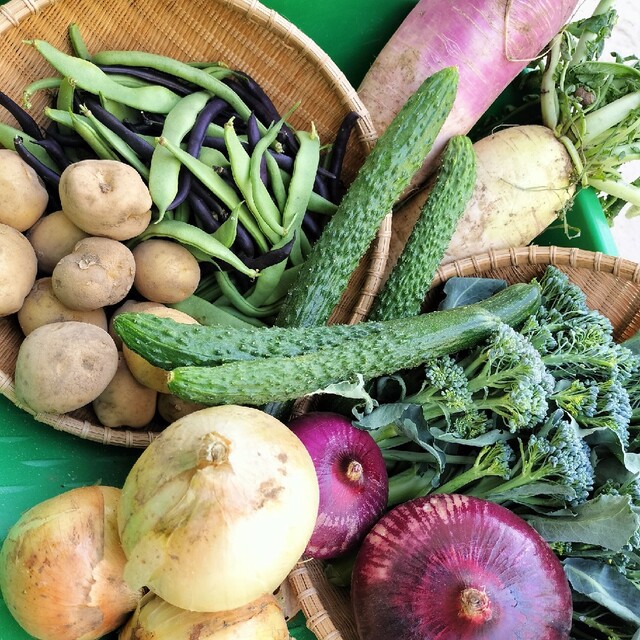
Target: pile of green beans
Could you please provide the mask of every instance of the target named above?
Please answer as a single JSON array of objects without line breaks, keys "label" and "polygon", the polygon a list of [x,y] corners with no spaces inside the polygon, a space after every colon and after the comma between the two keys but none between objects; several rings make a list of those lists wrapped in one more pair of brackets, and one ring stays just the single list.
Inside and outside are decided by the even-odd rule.
[{"label": "pile of green beans", "polygon": [[[147,184],[153,201],[152,222],[142,234],[126,243],[131,247],[152,237],[168,238],[186,247],[201,264],[202,279],[193,297],[174,306],[194,316],[203,324],[270,325],[328,217],[332,215],[344,190],[336,160],[344,156],[347,137],[342,130],[340,146],[322,143],[312,122],[308,131],[292,129],[287,122],[288,114],[281,116],[261,88],[249,75],[217,63],[199,62],[187,63],[165,56],[139,51],[101,51],[91,55],[75,23],[67,30],[72,51],[70,55],[41,40],[26,41],[45,58],[58,75],[36,80],[24,88],[23,109],[28,110],[35,92],[51,91],[55,97],[44,113],[49,123],[40,136],[0,123],[0,146],[15,149],[39,172],[51,194],[51,210],[58,208],[57,182],[68,164],[87,158],[117,160],[133,166]],[[350,128],[356,121],[350,113]]]}]

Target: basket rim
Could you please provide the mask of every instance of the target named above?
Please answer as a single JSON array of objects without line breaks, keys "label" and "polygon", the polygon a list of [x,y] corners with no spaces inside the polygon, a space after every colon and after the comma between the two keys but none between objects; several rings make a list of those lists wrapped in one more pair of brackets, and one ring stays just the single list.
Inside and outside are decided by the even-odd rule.
[{"label": "basket rim", "polygon": [[543,265],[548,264],[611,274],[621,279],[640,284],[640,264],[625,258],[611,256],[601,252],[582,249],[551,246],[530,245],[530,246],[499,250],[494,250],[465,258],[440,266],[435,275],[432,287],[438,286],[450,278],[456,276],[462,277],[504,267],[513,266]]},{"label": "basket rim", "polygon": [[[354,110],[361,115],[356,124],[359,144],[365,156],[378,138],[366,108],[344,74],[324,50],[296,26],[274,10],[270,9],[257,0],[211,0],[211,10],[215,10],[215,3],[261,26],[282,40],[283,45],[294,50],[299,58],[309,60],[317,70],[319,77],[333,89],[337,102],[347,110]],[[12,377],[0,370],[0,395],[4,395],[14,404],[29,413],[38,421],[85,439],[104,444],[137,448],[145,448],[158,436],[159,432],[126,428],[109,428],[69,414],[45,414],[35,413],[19,403],[15,393]],[[369,249],[367,269],[363,273],[361,286],[345,311],[349,316],[348,323],[355,323],[365,318],[378,290],[382,283],[392,233],[391,214],[387,214],[378,230],[378,234]],[[66,3],[72,6],[72,0],[11,0],[0,7],[0,34],[6,34],[28,19],[46,19],[46,12]]]}]

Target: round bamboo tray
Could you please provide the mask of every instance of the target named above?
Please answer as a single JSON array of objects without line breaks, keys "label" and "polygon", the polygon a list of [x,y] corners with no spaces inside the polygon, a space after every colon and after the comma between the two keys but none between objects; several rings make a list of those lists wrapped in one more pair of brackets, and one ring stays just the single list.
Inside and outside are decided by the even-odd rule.
[{"label": "round bamboo tray", "polygon": [[[307,128],[314,123],[322,140],[332,140],[343,117],[351,110],[361,115],[344,160],[346,182],[352,179],[375,141],[375,132],[368,113],[344,75],[325,53],[296,27],[255,0],[192,0],[188,2],[168,3],[161,0],[13,0],[0,7],[0,64],[1,90],[19,102],[25,86],[33,80],[52,75],[52,69],[34,49],[23,44],[24,39],[43,39],[68,52],[67,29],[70,23],[77,22],[90,50],[111,49],[142,50],[168,55],[178,59],[219,61],[250,73],[261,85],[283,113],[299,100],[300,105],[290,119],[294,127]],[[379,287],[388,251],[392,219],[387,215],[376,238],[332,316],[331,322],[355,323],[365,317]],[[156,435],[153,425],[147,430],[110,429],[100,426],[89,407],[63,415],[36,414],[35,419],[88,440],[128,447],[145,447]],[[13,384],[16,354],[23,337],[14,318],[0,318],[0,392],[17,405]],[[53,95],[40,91],[33,99],[32,115],[37,119]],[[7,113],[2,111],[0,121],[15,124]]]},{"label": "round bamboo tray", "polygon": [[[479,255],[447,264],[439,268],[425,303],[425,311],[434,308],[442,286],[449,278],[456,276],[474,276],[500,278],[510,283],[526,282],[541,275],[548,265],[554,265],[566,272],[571,280],[580,286],[586,294],[590,307],[599,310],[611,320],[617,341],[623,341],[640,330],[640,264],[631,261],[584,250],[567,248],[530,246]],[[290,574],[289,580],[307,619],[307,625],[319,640],[365,640],[357,636],[347,590],[335,587],[329,583],[324,574],[322,562],[311,559],[302,559]]]}]

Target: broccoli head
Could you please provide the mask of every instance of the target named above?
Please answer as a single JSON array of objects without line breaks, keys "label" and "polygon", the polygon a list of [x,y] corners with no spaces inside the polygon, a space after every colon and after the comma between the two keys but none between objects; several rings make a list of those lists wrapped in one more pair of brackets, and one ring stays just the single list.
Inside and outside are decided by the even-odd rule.
[{"label": "broccoli head", "polygon": [[590,449],[581,436],[577,424],[561,411],[553,413],[545,423],[524,441],[520,440],[520,455],[512,469],[511,477],[506,481],[489,485],[470,491],[471,494],[500,503],[511,502],[532,506],[559,508],[578,505],[586,501],[594,487],[595,472],[591,460]]}]

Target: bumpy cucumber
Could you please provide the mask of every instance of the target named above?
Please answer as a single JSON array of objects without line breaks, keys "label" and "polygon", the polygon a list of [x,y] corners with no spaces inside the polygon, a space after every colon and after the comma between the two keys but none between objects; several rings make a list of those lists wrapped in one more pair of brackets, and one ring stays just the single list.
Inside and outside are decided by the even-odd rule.
[{"label": "bumpy cucumber", "polygon": [[470,139],[465,136],[454,136],[448,142],[443,153],[440,168],[421,213],[396,264],[374,303],[368,318],[372,320],[386,320],[413,316],[419,314],[425,298],[437,269],[440,264],[459,221],[472,194],[476,175],[476,156]]},{"label": "bumpy cucumber", "polygon": [[516,284],[495,295],[491,305],[494,313],[489,312],[481,303],[449,310],[427,313],[417,317],[383,323],[385,330],[372,335],[347,340],[342,344],[294,356],[270,357],[247,361],[230,362],[214,367],[178,367],[169,374],[168,389],[182,398],[207,404],[240,404],[259,405],[298,398],[340,381],[353,380],[360,374],[365,380],[416,366],[432,358],[457,352],[474,344],[490,335],[500,322],[516,325],[523,321],[540,303],[538,286],[534,284]]},{"label": "bumpy cucumber", "polygon": [[[170,319],[142,313],[124,313],[115,317],[113,323],[114,329],[128,347],[154,365],[167,370],[185,366],[216,366],[227,362],[262,358],[295,356],[335,347],[348,348],[350,342],[361,339],[365,340],[395,332],[397,326],[419,332],[429,323],[422,316],[385,322],[368,321],[355,325],[339,325],[299,328],[286,328],[274,327],[248,328],[221,326],[206,326],[178,323]],[[498,295],[475,305],[489,311],[502,320],[510,324],[519,321],[521,305],[528,306],[535,298],[535,287],[530,286],[514,285]]]},{"label": "bumpy cucumber", "polygon": [[291,356],[341,345],[350,340],[375,334],[384,330],[382,323],[369,323],[358,325],[341,325],[301,328],[282,328],[278,327],[248,328],[203,326],[178,323],[169,319],[141,313],[125,313],[114,317],[114,329],[128,347],[156,366],[168,370],[181,366],[216,366],[230,361],[245,360],[268,357]]},{"label": "bumpy cucumber", "polygon": [[391,210],[423,162],[452,107],[457,89],[458,71],[452,67],[447,67],[430,76],[408,100],[376,143],[311,252],[301,269],[276,319],[276,325],[292,327],[324,325],[347,287],[349,279],[372,242],[383,219]]}]

